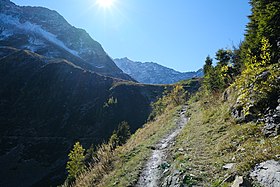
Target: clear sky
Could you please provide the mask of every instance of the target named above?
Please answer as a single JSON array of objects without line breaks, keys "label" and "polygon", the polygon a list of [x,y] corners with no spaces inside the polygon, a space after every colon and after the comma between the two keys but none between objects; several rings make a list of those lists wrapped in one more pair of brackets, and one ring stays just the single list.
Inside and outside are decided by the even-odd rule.
[{"label": "clear sky", "polygon": [[43,6],[57,11],[71,24],[76,27],[85,29],[94,39],[100,43],[108,54],[113,58],[127,57],[134,61],[150,62],[152,61],[180,71],[185,71],[196,70],[202,67],[207,55],[214,57],[215,52],[221,48],[230,48],[233,44],[237,45],[243,38],[245,27],[248,21],[247,17],[250,13],[250,8],[248,1],[240,0],[135,0],[115,0],[114,4],[109,8],[103,8],[97,5],[95,0],[11,0],[16,4],[20,5]]}]

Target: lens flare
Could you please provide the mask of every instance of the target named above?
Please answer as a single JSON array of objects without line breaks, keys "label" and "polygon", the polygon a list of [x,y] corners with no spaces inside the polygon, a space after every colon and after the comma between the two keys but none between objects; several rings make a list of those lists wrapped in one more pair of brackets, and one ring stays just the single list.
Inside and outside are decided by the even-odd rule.
[{"label": "lens flare", "polygon": [[112,7],[115,1],[116,0],[97,0],[96,2],[98,6],[102,7],[103,8],[108,8]]}]

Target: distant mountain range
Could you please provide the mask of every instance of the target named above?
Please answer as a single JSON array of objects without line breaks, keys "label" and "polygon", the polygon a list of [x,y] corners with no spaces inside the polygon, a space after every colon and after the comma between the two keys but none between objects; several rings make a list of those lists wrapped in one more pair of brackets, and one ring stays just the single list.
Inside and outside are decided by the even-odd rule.
[{"label": "distant mountain range", "polygon": [[202,77],[203,75],[203,70],[201,69],[197,70],[199,71],[187,72],[179,72],[153,62],[136,62],[131,60],[127,58],[122,58],[118,59],[119,58],[115,59],[114,60],[116,64],[122,71],[130,76],[134,79],[138,81],[138,82],[150,84],[170,84],[183,80],[190,79],[196,77]]}]

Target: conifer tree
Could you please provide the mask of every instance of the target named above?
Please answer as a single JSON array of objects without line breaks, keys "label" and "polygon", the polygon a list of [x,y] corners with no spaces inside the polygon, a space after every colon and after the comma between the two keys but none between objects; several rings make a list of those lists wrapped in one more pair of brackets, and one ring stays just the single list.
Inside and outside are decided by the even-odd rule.
[{"label": "conifer tree", "polygon": [[[260,57],[261,51],[262,41],[265,37],[271,45],[271,63],[277,63],[280,58],[279,50],[280,46],[279,47],[280,37],[280,0],[249,0],[252,7],[252,13],[249,17],[249,23],[247,24],[247,28],[245,36],[245,40],[242,45],[241,56],[244,62],[246,61],[248,52],[253,56]],[[258,61],[262,59],[257,59]]]},{"label": "conifer tree", "polygon": [[66,168],[69,174],[68,177],[71,181],[75,180],[78,176],[85,168],[84,160],[85,158],[84,154],[85,150],[79,142],[76,142],[73,148],[68,155],[69,156],[69,160],[67,163],[67,164]]},{"label": "conifer tree", "polygon": [[130,137],[131,135],[129,126],[127,122],[124,121],[122,122],[118,125],[118,129],[113,132],[109,140],[109,145],[114,149],[118,146],[120,146],[126,143],[126,142]]},{"label": "conifer tree", "polygon": [[128,140],[131,135],[129,126],[127,122],[123,121],[122,123],[121,121],[121,125],[120,123],[116,132],[118,138],[119,144],[120,145],[121,145],[125,144],[127,140]]},{"label": "conifer tree", "polygon": [[213,65],[213,60],[211,59],[209,55],[206,57],[204,68],[203,66],[203,69],[204,75],[207,76],[211,70],[212,69],[213,69],[212,63]]}]

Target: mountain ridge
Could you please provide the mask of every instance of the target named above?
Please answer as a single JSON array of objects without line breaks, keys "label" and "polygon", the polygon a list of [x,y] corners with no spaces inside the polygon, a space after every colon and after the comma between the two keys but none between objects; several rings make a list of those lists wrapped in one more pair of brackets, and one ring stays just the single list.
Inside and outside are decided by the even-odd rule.
[{"label": "mountain ridge", "polygon": [[19,6],[7,0],[1,0],[0,9],[0,45],[5,46],[9,46],[21,49],[27,49],[47,57],[54,58],[63,58],[83,68],[97,72],[101,74],[114,77],[134,81],[130,77],[122,72],[104,50],[100,44],[90,37],[90,36],[85,30],[77,28],[69,24],[58,12],[42,7]]},{"label": "mountain ridge", "polygon": [[166,67],[154,62],[135,62],[131,60],[126,57],[122,58],[118,58],[114,59],[114,61],[119,68],[125,73],[129,75],[133,78],[139,82],[143,83],[152,84],[170,84],[175,83],[180,81],[197,77],[202,77],[203,75],[202,69],[197,70],[199,71],[185,72],[180,72],[175,70],[171,68]]}]

